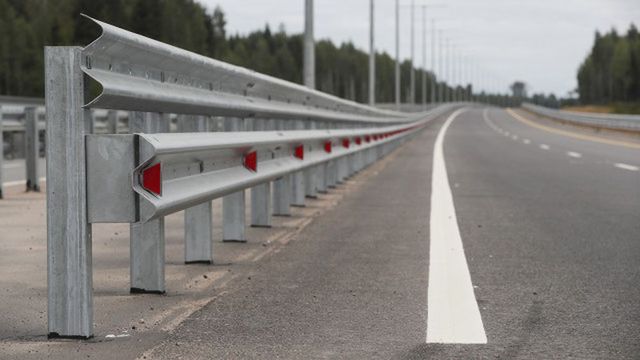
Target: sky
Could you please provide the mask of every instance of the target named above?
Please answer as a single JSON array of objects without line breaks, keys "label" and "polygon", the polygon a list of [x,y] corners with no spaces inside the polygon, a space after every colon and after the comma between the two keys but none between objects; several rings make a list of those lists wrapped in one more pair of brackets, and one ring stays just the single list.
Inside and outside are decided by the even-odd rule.
[{"label": "sky", "polygon": [[[632,22],[640,27],[640,0],[414,0],[416,6],[415,17],[415,51],[414,62],[417,67],[423,67],[423,48],[427,49],[426,68],[431,70],[432,19],[435,19],[436,28],[452,43],[459,58],[464,57],[466,79],[473,79],[474,86],[496,92],[507,92],[509,84],[516,80],[527,82],[529,92],[542,92],[565,96],[577,86],[576,75],[578,67],[590,51],[596,30],[606,32],[613,28],[625,33]],[[304,21],[304,0],[198,0],[211,10],[219,4],[227,16],[227,32],[233,34],[245,34],[269,24],[274,31],[282,24],[288,33],[302,33]],[[360,49],[369,51],[369,0],[315,0],[315,39],[330,39],[335,43],[351,41]],[[385,51],[395,57],[395,0],[375,0],[375,51]],[[411,0],[400,0],[400,58],[409,58],[411,53]],[[427,33],[427,46],[423,46],[423,18],[421,5],[426,5]],[[436,73],[444,74],[439,69],[436,62]]]}]

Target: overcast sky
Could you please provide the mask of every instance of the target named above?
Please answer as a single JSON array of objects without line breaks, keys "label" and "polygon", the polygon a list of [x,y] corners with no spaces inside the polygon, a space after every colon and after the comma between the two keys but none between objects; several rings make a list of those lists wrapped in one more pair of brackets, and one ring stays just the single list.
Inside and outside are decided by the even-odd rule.
[{"label": "overcast sky", "polygon": [[[484,85],[500,91],[507,91],[508,84],[514,80],[524,80],[533,92],[552,92],[562,96],[576,87],[576,72],[579,65],[590,50],[595,30],[607,31],[613,27],[625,33],[630,23],[640,24],[640,0],[435,0],[425,1],[415,0],[416,4],[435,5],[432,9],[427,8],[427,19],[436,18],[436,27],[445,29],[445,34],[456,46],[461,54],[465,54],[485,77],[495,79],[482,81]],[[282,23],[288,33],[302,33],[304,0],[199,0],[212,10],[215,5],[221,5],[227,16],[227,32],[244,34],[268,24],[275,30]],[[368,0],[315,0],[315,38],[328,38],[336,42],[353,41],[359,49],[368,50]],[[375,0],[376,36],[376,50],[394,54],[394,38],[395,0]],[[401,0],[401,28],[400,57],[410,57],[411,14],[410,9],[411,0]],[[422,11],[419,7],[416,11],[416,39],[415,62],[420,67],[422,63]],[[427,68],[431,69],[430,49],[432,20],[428,20]]]}]

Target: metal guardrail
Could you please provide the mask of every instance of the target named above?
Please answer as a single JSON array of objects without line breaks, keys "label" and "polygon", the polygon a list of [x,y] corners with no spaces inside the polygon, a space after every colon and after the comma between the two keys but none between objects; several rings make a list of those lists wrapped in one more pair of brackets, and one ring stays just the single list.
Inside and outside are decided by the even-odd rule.
[{"label": "metal guardrail", "polygon": [[576,124],[617,130],[640,131],[640,115],[603,114],[588,113],[580,112],[556,110],[528,103],[522,103],[523,108],[536,114]]},{"label": "metal guardrail", "polygon": [[[46,128],[46,121],[44,99],[0,96],[0,148],[2,152],[0,159],[0,199],[3,199],[3,164],[5,155],[15,158],[24,156],[26,175],[26,191],[39,191],[37,164],[44,151],[43,134]],[[128,112],[99,109],[91,109],[91,116],[92,120],[91,127],[91,133],[109,133],[128,132]]]},{"label": "metal guardrail", "polygon": [[[102,28],[102,35],[84,49],[73,47],[47,47],[45,53],[46,100],[48,284],[48,336],[88,338],[93,334],[91,242],[91,224],[101,222],[130,222],[131,292],[164,293],[164,216],[184,209],[185,263],[213,261],[211,199],[223,198],[223,241],[245,241],[245,189],[251,188],[251,226],[270,227],[272,215],[289,215],[291,205],[304,206],[305,199],[326,191],[390,152],[436,117],[457,105],[441,106],[427,113],[407,115],[361,105],[271,77],[194,54],[97,21]],[[91,108],[129,111],[129,134],[91,134]],[[86,102],[86,78],[97,80],[103,88],[100,95]],[[169,124],[175,115],[181,133],[171,133]]]}]

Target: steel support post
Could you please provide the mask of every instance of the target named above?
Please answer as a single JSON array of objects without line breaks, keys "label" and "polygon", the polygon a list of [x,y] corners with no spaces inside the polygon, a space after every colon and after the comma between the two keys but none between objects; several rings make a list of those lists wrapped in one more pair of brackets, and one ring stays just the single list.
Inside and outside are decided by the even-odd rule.
[{"label": "steel support post", "polygon": [[328,162],[327,161],[325,176],[325,182],[328,189],[332,188],[331,189],[336,187],[337,181],[337,160],[332,160]]},{"label": "steel support post", "polygon": [[3,131],[3,116],[2,107],[0,104],[0,152],[0,199],[4,198],[3,197],[3,174],[4,152]]},{"label": "steel support post", "polygon": [[[273,216],[290,216],[291,214],[290,210],[291,198],[291,175],[285,175],[273,181]],[[289,123],[285,120],[278,120],[276,123],[277,130],[287,130]]]},{"label": "steel support post", "polygon": [[349,175],[348,165],[349,163],[349,157],[348,155],[340,157],[337,161],[338,173],[338,182],[340,183],[344,183],[348,177]]},{"label": "steel support post", "polygon": [[26,191],[33,191],[40,192],[38,169],[39,149],[39,137],[37,113],[35,107],[27,107],[25,110],[25,148],[26,170]]},{"label": "steel support post", "polygon": [[117,111],[113,110],[109,110],[107,113],[107,129],[108,133],[113,134],[117,134],[118,132],[118,115]]},{"label": "steel support post", "polygon": [[[251,188],[251,227],[271,227],[271,185],[269,181]],[[259,131],[276,130],[267,126],[273,122],[265,119],[253,119],[253,131]]]},{"label": "steel support post", "polygon": [[[164,217],[147,222],[138,222],[130,224],[130,293],[165,293],[165,250]],[[129,133],[157,133],[162,131],[161,114],[157,113],[129,112]]]},{"label": "steel support post", "polygon": [[[212,202],[208,201],[206,202],[189,208],[184,211],[184,228],[185,248],[184,255],[186,264],[193,263],[205,263],[209,264],[213,262],[213,243]],[[180,115],[178,118],[178,127],[180,132],[205,132],[209,130],[208,125],[208,118],[204,116],[196,116]],[[171,123],[166,121],[166,128]]]},{"label": "steel support post", "polygon": [[[326,176],[327,168],[327,164],[328,163],[324,162],[316,166],[316,188],[318,193],[326,194],[327,192]],[[326,129],[326,123],[320,122],[315,122],[316,124],[315,129]]]},{"label": "steel support post", "polygon": [[48,337],[65,337],[88,338],[93,335],[92,258],[91,224],[87,221],[87,203],[85,135],[89,133],[91,120],[89,110],[84,108],[85,90],[85,77],[81,70],[82,55],[80,47],[45,47],[45,90],[47,121],[46,139],[47,157],[47,230]]},{"label": "steel support post", "polygon": [[[305,207],[305,177],[303,171],[299,171],[291,175],[291,206],[301,207]],[[299,120],[294,120],[294,130],[304,130],[305,126],[303,121]]]},{"label": "steel support post", "polygon": [[[246,242],[245,229],[246,222],[245,213],[245,190],[240,191],[223,197],[223,236],[222,240],[226,242]],[[245,131],[244,119],[240,118],[225,118],[224,123],[224,131]]]},{"label": "steel support post", "polygon": [[[317,167],[312,167],[304,170],[305,196],[309,198],[317,198],[317,186],[316,182],[317,174]],[[316,129],[315,123],[312,121],[307,121],[305,124],[305,128],[311,130]]]}]

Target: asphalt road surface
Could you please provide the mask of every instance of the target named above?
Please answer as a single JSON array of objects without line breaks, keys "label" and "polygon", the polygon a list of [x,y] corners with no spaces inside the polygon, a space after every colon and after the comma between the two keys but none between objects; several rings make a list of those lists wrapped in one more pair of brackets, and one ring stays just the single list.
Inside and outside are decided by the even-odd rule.
[{"label": "asphalt road surface", "polygon": [[[288,246],[248,271],[242,280],[229,285],[223,294],[194,314],[144,355],[148,358],[332,358],[465,359],[476,358],[525,359],[640,359],[640,147],[624,140],[599,140],[598,135],[552,131],[529,122],[536,117],[527,113],[475,107],[451,117],[443,142],[446,167],[444,178],[433,180],[434,146],[444,120],[439,120],[396,154],[396,158],[334,210],[318,218]],[[456,216],[434,219],[432,211],[443,211],[452,199]],[[432,259],[437,241],[429,237],[440,236],[446,260]],[[432,185],[449,189],[433,204]],[[445,235],[450,234],[459,234],[464,251]],[[434,221],[444,221],[443,230],[437,230]],[[431,312],[445,308],[445,318]],[[468,311],[472,316],[457,316]]]}]

